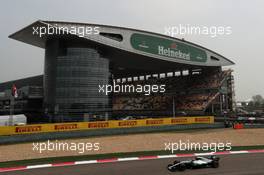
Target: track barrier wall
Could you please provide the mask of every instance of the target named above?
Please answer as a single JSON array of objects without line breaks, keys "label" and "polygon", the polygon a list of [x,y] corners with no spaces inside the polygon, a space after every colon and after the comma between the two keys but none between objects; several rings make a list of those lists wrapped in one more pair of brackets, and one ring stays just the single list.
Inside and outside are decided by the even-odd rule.
[{"label": "track barrier wall", "polygon": [[156,119],[151,118],[147,119],[131,120],[111,120],[107,121],[85,122],[63,123],[43,124],[39,124],[19,126],[0,126],[0,136],[15,135],[32,134],[36,133],[59,132],[72,131],[87,130],[104,129],[121,128],[125,128],[148,127],[158,126],[171,125],[177,125],[200,124],[214,124],[214,116],[200,116],[198,117],[187,117],[165,118],[154,118]]}]

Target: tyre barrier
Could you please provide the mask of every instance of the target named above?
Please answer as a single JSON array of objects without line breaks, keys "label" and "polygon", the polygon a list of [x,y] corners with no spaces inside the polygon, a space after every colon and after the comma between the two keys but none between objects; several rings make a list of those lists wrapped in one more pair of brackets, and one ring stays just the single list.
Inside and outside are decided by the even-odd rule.
[{"label": "tyre barrier", "polygon": [[244,124],[240,123],[237,123],[233,125],[233,128],[236,129],[243,129],[244,128]]}]

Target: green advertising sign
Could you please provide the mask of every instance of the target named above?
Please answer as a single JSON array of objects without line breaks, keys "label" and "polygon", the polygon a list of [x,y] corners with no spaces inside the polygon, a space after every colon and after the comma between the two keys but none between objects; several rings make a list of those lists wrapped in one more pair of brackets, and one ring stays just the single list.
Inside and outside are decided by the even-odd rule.
[{"label": "green advertising sign", "polygon": [[189,61],[202,62],[206,62],[207,60],[207,55],[205,51],[201,49],[196,48],[183,43],[177,42],[173,40],[147,35],[136,33],[135,33],[131,36],[130,40],[132,47],[137,50],[157,55],[173,58],[185,60]]}]

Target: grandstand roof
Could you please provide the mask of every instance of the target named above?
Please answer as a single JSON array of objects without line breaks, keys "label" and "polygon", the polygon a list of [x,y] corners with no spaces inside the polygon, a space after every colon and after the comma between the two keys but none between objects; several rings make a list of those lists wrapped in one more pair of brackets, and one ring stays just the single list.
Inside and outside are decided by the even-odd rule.
[{"label": "grandstand roof", "polygon": [[[116,77],[126,75],[128,76],[134,74],[159,73],[191,68],[203,68],[233,65],[235,63],[225,57],[213,51],[196,44],[183,40],[155,33],[139,30],[121,27],[93,24],[65,22],[49,21],[43,21],[39,20],[20,30],[9,36],[10,38],[35,46],[42,48],[45,48],[46,40],[53,37],[57,37],[58,33],[62,33],[66,31],[72,36],[77,36],[82,39],[103,51],[106,56],[114,62],[113,71]],[[40,36],[40,27],[48,29],[48,27],[56,29],[57,35],[46,33]],[[93,34],[84,34],[83,31],[87,28],[92,29]],[[36,31],[38,28],[38,34]]]}]

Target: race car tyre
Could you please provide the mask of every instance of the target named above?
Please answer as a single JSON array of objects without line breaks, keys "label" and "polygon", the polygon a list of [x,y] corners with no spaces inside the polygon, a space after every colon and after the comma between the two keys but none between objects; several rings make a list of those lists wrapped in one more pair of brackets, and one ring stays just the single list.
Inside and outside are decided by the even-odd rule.
[{"label": "race car tyre", "polygon": [[[176,169],[174,167],[172,167],[173,166],[173,164],[170,164],[167,166],[167,169],[172,172],[176,171]],[[171,167],[172,167],[172,168]]]},{"label": "race car tyre", "polygon": [[186,170],[186,166],[184,164],[180,164],[182,165],[179,165],[178,169],[180,170],[178,171],[185,171]]},{"label": "race car tyre", "polygon": [[219,166],[219,162],[218,161],[214,161],[212,164],[213,169],[214,168],[218,168]]}]

